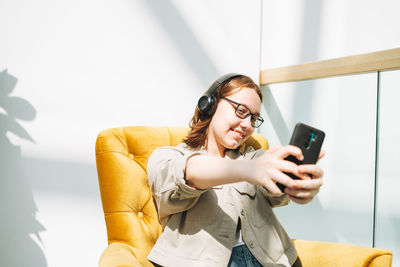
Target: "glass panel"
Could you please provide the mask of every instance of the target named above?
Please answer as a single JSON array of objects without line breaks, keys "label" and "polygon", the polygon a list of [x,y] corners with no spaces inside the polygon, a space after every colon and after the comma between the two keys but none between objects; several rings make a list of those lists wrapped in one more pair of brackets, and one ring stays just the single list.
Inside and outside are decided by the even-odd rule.
[{"label": "glass panel", "polygon": [[263,90],[265,98],[263,105],[262,116],[267,120],[261,127],[260,132],[269,139],[271,146],[278,144],[287,144],[294,126],[298,122],[305,123],[325,131],[326,137],[323,148],[328,153],[320,163],[325,172],[323,186],[317,197],[310,203],[306,205],[300,205],[293,203],[285,207],[276,209],[277,215],[292,238],[349,243],[367,246],[372,246],[374,186],[376,123],[376,97],[377,77],[376,73],[363,74],[321,79],[264,86]]},{"label": "glass panel", "polygon": [[400,97],[400,70],[395,71],[389,71],[381,73],[380,121],[379,140],[379,157],[377,195],[376,239],[375,246],[380,248],[391,249],[395,256],[393,260],[393,266],[400,266],[399,256],[400,252],[400,207],[399,209],[400,197],[399,191],[400,185],[400,171],[398,165],[400,161],[400,145],[399,141],[400,137],[400,123],[399,125],[400,111],[399,99]]}]

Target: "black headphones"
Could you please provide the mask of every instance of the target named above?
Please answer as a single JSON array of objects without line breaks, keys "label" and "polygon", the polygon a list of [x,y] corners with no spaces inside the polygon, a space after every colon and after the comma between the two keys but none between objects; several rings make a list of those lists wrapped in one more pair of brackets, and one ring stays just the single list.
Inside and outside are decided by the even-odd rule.
[{"label": "black headphones", "polygon": [[198,101],[197,107],[201,115],[206,116],[212,116],[214,113],[216,109],[217,105],[217,100],[215,96],[214,97],[214,93],[219,86],[227,83],[234,78],[238,77],[243,75],[235,73],[230,73],[224,75],[216,80],[203,95]]}]

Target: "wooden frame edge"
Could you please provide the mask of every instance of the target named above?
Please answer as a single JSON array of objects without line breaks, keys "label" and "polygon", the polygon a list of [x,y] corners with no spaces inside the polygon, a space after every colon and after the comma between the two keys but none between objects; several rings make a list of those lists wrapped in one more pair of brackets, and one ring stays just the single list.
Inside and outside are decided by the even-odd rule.
[{"label": "wooden frame edge", "polygon": [[388,70],[400,69],[400,48],[395,48],[393,49],[385,50],[351,56],[312,62],[290,66],[264,70],[260,71],[260,85],[284,82],[298,81],[344,75],[355,74],[368,72]]}]

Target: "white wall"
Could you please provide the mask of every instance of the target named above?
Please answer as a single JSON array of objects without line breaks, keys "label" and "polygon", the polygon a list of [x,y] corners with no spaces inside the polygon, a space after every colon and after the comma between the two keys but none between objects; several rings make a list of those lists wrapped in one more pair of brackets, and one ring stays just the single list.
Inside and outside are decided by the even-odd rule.
[{"label": "white wall", "polygon": [[[378,137],[376,134],[378,74],[372,73],[264,86],[263,90],[267,96],[263,106],[263,115],[269,119],[260,132],[270,138],[272,146],[279,143],[287,144],[296,121],[305,122],[325,130],[326,138],[324,145],[327,155],[320,163],[325,171],[324,184],[318,197],[308,206],[291,205],[282,209],[277,209],[278,216],[294,238],[341,242],[372,246],[374,226],[374,190],[377,189],[377,204],[375,226],[375,246],[393,250],[394,254],[393,266],[399,266],[398,254],[400,250],[400,240],[398,226],[400,212],[397,206],[398,198],[394,191],[400,174],[396,165],[396,140],[400,138],[400,127],[397,121],[400,114],[397,102],[400,96],[399,88],[400,84],[398,71],[381,73],[381,93],[379,118],[380,124]],[[400,47],[399,15],[400,2],[394,0],[368,1],[325,0],[281,1],[263,0],[263,7],[261,69],[265,69],[370,52]],[[379,141],[378,182],[375,189],[375,142],[377,136]]]},{"label": "white wall", "polygon": [[138,1],[118,0],[114,1],[96,0],[48,1],[0,0],[0,194],[2,218],[0,222],[0,266],[95,266],[102,251],[106,246],[106,233],[98,187],[94,158],[94,145],[97,133],[106,128],[133,125],[173,125],[186,126],[191,116],[198,98],[214,79],[227,72],[240,72],[250,75],[258,82],[261,2],[240,0],[232,1],[166,1],[146,0]]},{"label": "white wall", "polygon": [[398,12],[400,5],[398,0],[384,0],[380,1],[368,0],[307,0],[297,1],[283,0],[279,1],[263,0],[262,48],[261,69],[292,65],[307,62],[353,55],[399,47],[400,43],[400,31],[398,30],[399,20]]}]

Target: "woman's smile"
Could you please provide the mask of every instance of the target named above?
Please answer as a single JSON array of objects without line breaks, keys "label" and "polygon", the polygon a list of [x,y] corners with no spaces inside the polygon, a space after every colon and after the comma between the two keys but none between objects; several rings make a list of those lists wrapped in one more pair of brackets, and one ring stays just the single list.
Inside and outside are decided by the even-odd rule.
[{"label": "woman's smile", "polygon": [[239,129],[230,129],[234,134],[234,135],[240,139],[239,141],[245,137],[245,135],[243,131]]}]

